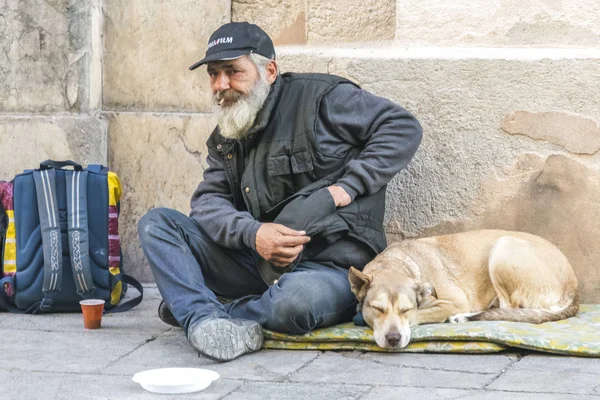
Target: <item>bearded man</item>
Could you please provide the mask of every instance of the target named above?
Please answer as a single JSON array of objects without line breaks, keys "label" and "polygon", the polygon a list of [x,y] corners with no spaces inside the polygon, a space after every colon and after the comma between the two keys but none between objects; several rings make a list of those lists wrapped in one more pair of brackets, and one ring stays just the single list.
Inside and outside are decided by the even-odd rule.
[{"label": "bearded man", "polygon": [[[260,349],[263,343],[263,328],[286,333],[299,334],[351,320],[355,313],[356,300],[349,287],[348,270],[350,266],[361,268],[386,247],[383,225],[386,183],[408,164],[420,144],[422,133],[419,123],[408,111],[388,100],[369,93],[350,81],[334,75],[279,73],[272,41],[259,26],[243,22],[224,24],[210,38],[205,57],[189,69],[206,64],[218,116],[218,124],[208,140],[208,170],[192,197],[190,217],[172,209],[154,208],[140,220],[138,227],[141,244],[164,302],[159,306],[159,317],[165,322],[182,327],[191,345],[207,358],[224,361]],[[234,299],[223,304],[217,295]]]}]

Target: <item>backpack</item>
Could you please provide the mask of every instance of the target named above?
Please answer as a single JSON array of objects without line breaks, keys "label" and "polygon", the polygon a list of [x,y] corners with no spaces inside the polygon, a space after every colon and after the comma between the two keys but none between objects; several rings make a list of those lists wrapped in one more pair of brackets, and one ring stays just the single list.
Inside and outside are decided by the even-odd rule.
[{"label": "backpack", "polygon": [[[41,163],[39,169],[26,171],[15,176],[12,181],[0,181],[0,310],[22,313],[36,313],[80,311],[79,300],[93,298],[105,300],[105,312],[127,311],[139,304],[143,297],[143,288],[138,281],[124,273],[118,231],[119,202],[121,195],[121,185],[117,175],[101,165],[90,165],[86,168],[70,160],[60,162],[48,160]],[[139,295],[119,305],[126,293],[129,283],[139,291]],[[74,169],[62,169],[69,166]]]}]

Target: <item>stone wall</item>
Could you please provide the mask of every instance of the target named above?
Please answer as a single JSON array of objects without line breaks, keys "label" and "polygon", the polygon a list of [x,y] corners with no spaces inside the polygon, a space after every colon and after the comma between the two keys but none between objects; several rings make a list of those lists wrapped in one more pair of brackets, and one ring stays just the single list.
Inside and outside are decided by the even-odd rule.
[{"label": "stone wall", "polygon": [[120,175],[123,185],[121,233],[127,271],[145,281],[153,280],[136,237],[136,221],[151,207],[166,206],[188,213],[190,195],[200,181],[206,158],[205,140],[214,125],[207,77],[204,67],[190,73],[186,68],[203,56],[209,34],[224,22],[247,20],[261,25],[275,40],[281,70],[330,72],[349,78],[374,93],[392,99],[413,112],[424,125],[425,139],[413,162],[390,183],[385,226],[391,240],[481,228],[517,229],[536,233],[556,243],[568,256],[579,275],[583,302],[600,301],[600,253],[594,244],[600,240],[600,224],[594,220],[600,205],[600,113],[596,99],[600,89],[600,3],[593,0],[578,1],[542,0],[488,2],[483,0],[423,1],[225,0],[126,0],[0,0],[0,153],[5,161],[0,170],[7,177],[46,158],[72,158],[83,163],[104,162]]},{"label": "stone wall", "polygon": [[107,163],[107,137],[106,122],[99,114],[101,87],[99,41],[92,40],[95,34],[98,39],[102,22],[99,1],[95,0],[70,1],[64,0],[34,1],[0,0],[0,156],[3,161],[0,165],[0,179],[8,179],[24,169],[34,167],[47,158],[58,159],[71,159],[86,163]]},{"label": "stone wall", "polygon": [[108,153],[110,167],[117,172],[123,184],[122,213],[120,224],[124,261],[128,272],[144,281],[152,281],[153,277],[141,250],[137,236],[137,220],[153,207],[170,207],[188,214],[191,195],[201,180],[206,157],[205,142],[214,125],[208,76],[204,70],[189,71],[188,67],[204,56],[210,34],[220,26],[231,20],[231,2],[227,0],[198,1],[192,0],[169,0],[157,1],[135,0],[104,0],[104,27],[103,115],[107,115],[109,140]]}]

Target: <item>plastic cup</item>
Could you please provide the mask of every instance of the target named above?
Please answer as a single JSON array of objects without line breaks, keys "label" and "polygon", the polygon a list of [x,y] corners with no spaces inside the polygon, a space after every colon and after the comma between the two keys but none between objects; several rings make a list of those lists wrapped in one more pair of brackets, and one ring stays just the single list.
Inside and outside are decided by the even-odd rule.
[{"label": "plastic cup", "polygon": [[86,300],[82,300],[78,303],[80,303],[83,315],[84,323],[84,327],[87,329],[97,329],[101,328],[101,322],[105,301],[100,299],[88,299]]}]

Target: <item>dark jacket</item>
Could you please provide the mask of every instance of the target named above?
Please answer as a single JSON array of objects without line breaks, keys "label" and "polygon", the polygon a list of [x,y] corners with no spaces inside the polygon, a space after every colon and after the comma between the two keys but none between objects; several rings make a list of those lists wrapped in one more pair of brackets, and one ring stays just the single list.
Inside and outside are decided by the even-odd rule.
[{"label": "dark jacket", "polygon": [[[411,160],[421,140],[421,127],[413,116],[398,105],[362,90],[349,81],[333,75],[289,73],[278,77],[247,138],[243,140],[224,139],[216,128],[207,142],[209,167],[204,174],[204,180],[193,195],[191,216],[215,242],[225,247],[240,249],[247,247],[255,250],[255,236],[261,222],[278,222],[294,229],[306,230],[312,239],[301,258],[325,261],[318,256],[329,247],[340,244],[356,250],[357,260],[344,253],[338,261],[337,252],[327,254],[335,264],[363,264],[386,246],[383,227],[385,184]],[[336,209],[327,187],[334,183],[344,188],[354,201],[346,207]],[[264,274],[270,263],[261,263],[261,271],[268,282],[283,270],[273,267],[269,278]]]}]

